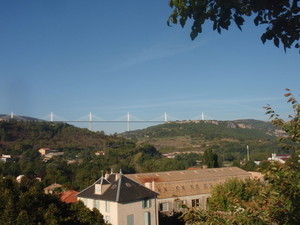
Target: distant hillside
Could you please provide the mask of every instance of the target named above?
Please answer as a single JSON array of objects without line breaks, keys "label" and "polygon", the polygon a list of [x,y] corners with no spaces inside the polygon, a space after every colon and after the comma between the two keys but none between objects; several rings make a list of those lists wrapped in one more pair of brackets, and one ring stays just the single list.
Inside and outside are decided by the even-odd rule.
[{"label": "distant hillside", "polygon": [[[23,116],[13,115],[13,120],[20,121],[43,121],[43,120],[31,117]],[[11,115],[4,114],[0,114],[0,121],[8,121],[12,120]]]},{"label": "distant hillside", "polygon": [[249,146],[256,149],[260,152],[271,151],[278,151],[279,148],[276,141],[276,137],[278,132],[273,125],[269,122],[254,120],[246,120],[224,121],[208,120],[210,121],[184,121],[168,122],[160,125],[149,127],[145,129],[127,132],[123,133],[122,136],[141,143],[153,144],[157,149],[163,152],[178,151],[203,151],[209,148],[222,152],[227,151],[234,152],[241,151],[246,148],[246,145],[251,145]]},{"label": "distant hillside", "polygon": [[224,121],[206,120],[208,121],[183,121],[169,122],[159,125],[146,128],[146,129],[127,132],[123,132],[122,136],[130,138],[135,138],[150,137],[150,138],[161,137],[159,138],[165,137],[184,136],[201,137],[209,140],[219,138],[249,139],[258,138],[270,138],[275,135],[275,127],[271,123],[262,121],[254,120],[246,120]]},{"label": "distant hillside", "polygon": [[100,132],[93,132],[86,129],[78,128],[68,124],[64,123],[39,122],[34,120],[26,121],[8,120],[10,121],[0,121],[0,150],[11,150],[20,151],[30,149],[38,149],[43,147],[47,147],[55,149],[99,149],[105,146],[124,141],[124,139],[106,135]]}]

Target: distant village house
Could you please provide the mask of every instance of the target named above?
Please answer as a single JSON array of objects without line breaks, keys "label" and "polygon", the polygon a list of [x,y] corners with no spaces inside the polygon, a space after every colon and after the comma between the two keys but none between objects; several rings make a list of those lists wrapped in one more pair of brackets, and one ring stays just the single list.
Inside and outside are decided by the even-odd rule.
[{"label": "distant village house", "polygon": [[48,148],[42,148],[38,150],[41,156],[45,156],[46,154],[58,152],[59,151]]},{"label": "distant village house", "polygon": [[0,156],[0,161],[6,162],[11,161],[13,160],[11,156],[12,155],[8,155],[2,154],[1,158]]},{"label": "distant village house", "polygon": [[74,203],[78,201],[77,196],[76,196],[79,192],[73,190],[70,190],[66,191],[62,193],[60,198],[62,202],[69,203]]},{"label": "distant village house", "polygon": [[54,183],[44,188],[44,193],[47,194],[53,194],[58,192],[62,192],[57,190],[60,190],[62,187],[63,186],[57,183]]},{"label": "distant village house", "polygon": [[285,164],[285,163],[291,156],[292,155],[284,154],[276,155],[276,153],[273,153],[271,157],[267,159],[269,160],[267,161],[275,161],[280,163]]},{"label": "distant village house", "polygon": [[55,156],[63,156],[64,154],[64,152],[59,152],[58,150],[54,150],[49,148],[42,148],[38,150],[40,154],[40,155],[44,157],[43,161],[47,162],[47,161],[51,159]]},{"label": "distant village house", "polygon": [[105,152],[103,151],[99,151],[95,152],[95,155],[98,156],[104,156],[105,154]]}]

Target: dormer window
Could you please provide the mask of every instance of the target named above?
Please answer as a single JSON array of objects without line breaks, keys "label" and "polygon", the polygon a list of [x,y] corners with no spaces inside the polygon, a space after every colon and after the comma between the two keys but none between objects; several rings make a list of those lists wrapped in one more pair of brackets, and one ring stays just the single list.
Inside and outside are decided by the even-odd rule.
[{"label": "dormer window", "polygon": [[97,194],[101,195],[102,193],[102,185],[100,184],[95,184],[95,194]]}]

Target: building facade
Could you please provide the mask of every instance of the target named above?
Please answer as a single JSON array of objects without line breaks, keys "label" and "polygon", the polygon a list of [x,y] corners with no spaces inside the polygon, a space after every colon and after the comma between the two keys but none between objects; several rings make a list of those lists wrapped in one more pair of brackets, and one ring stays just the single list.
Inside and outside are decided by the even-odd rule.
[{"label": "building facade", "polygon": [[213,187],[223,183],[230,179],[236,178],[239,179],[248,179],[252,178],[251,174],[237,167],[228,167],[224,168],[198,169],[191,170],[173,171],[162,172],[146,173],[133,174],[127,175],[128,177],[158,193],[159,193],[157,201],[157,209],[163,213],[170,214],[175,211],[181,211],[182,205],[186,205],[190,207],[198,206],[204,209],[207,209],[207,201],[211,194]]},{"label": "building facade", "polygon": [[106,174],[103,178],[103,176],[93,184],[79,193],[77,194],[78,200],[81,200],[89,209],[97,208],[104,217],[105,220],[113,225],[158,225],[158,214],[156,198],[158,194],[124,175],[121,173],[119,174]]}]

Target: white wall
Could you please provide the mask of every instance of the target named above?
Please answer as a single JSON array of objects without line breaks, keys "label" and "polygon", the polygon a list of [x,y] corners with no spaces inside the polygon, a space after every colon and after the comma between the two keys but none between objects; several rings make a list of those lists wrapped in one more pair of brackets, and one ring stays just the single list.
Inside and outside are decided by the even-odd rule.
[{"label": "white wall", "polygon": [[212,195],[208,194],[202,194],[200,195],[196,195],[180,197],[169,198],[161,199],[157,199],[157,209],[159,212],[159,204],[161,203],[165,203],[165,202],[169,203],[169,210],[167,211],[171,212],[174,210],[175,202],[176,200],[185,201],[187,206],[191,207],[192,205],[192,200],[194,199],[198,199],[200,200],[200,204],[199,206],[204,209],[208,208],[207,207],[207,199]]},{"label": "white wall", "polygon": [[[142,205],[142,201],[125,204],[119,204],[115,202],[109,202],[110,208],[109,212],[106,212],[106,205],[105,201],[101,200],[97,200],[80,198],[78,199],[84,202],[84,203],[88,208],[92,210],[94,207],[98,209],[105,219],[108,215],[110,218],[110,223],[113,225],[127,225],[127,216],[133,214],[134,216],[134,224],[137,225],[144,225],[144,213],[146,212],[150,212],[151,218],[151,225],[158,225],[158,213],[157,204],[155,199],[151,199],[151,207],[147,208],[143,208]],[[96,201],[100,201],[100,208],[96,207],[98,205]]]},{"label": "white wall", "polygon": [[142,201],[132,203],[124,204],[120,204],[118,205],[119,209],[119,220],[117,225],[127,225],[127,216],[131,214],[135,215],[134,216],[134,224],[137,225],[144,225],[144,213],[146,212],[150,212],[151,218],[151,225],[158,225],[158,211],[156,207],[156,201],[155,199],[151,199],[151,207],[147,208],[143,208],[142,205]]}]

